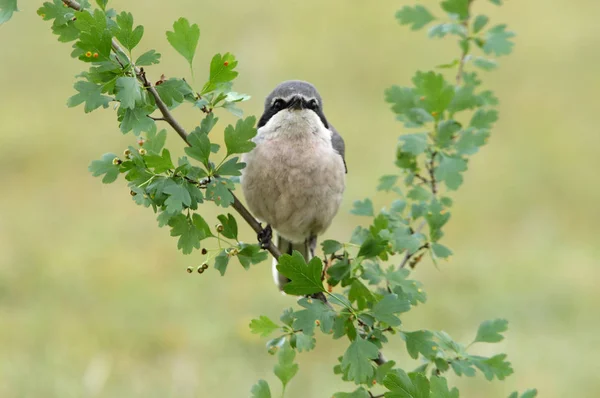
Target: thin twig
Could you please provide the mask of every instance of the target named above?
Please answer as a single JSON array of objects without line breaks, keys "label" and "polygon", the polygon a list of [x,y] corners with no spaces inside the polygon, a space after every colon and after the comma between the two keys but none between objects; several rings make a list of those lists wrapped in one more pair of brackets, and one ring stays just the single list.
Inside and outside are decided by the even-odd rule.
[{"label": "thin twig", "polygon": [[[417,253],[419,249],[418,250],[412,253],[411,253],[407,250],[405,255],[402,261],[399,266],[399,269],[406,267],[406,266],[413,255]],[[426,223],[425,221],[422,221],[420,225],[416,228],[415,233],[420,232],[424,227]]]},{"label": "thin twig", "polygon": [[431,156],[430,162],[429,162],[428,166],[428,170],[430,177],[430,182],[432,193],[435,196],[437,193],[437,182],[435,176],[435,169],[434,164],[437,153],[438,152],[434,151]]},{"label": "thin twig", "polygon": [[[456,85],[460,85],[463,75],[464,71],[464,67],[468,53],[468,50],[463,50],[460,60],[456,77]],[[465,19],[461,23],[464,28],[468,33],[468,29],[469,21],[471,16],[470,11],[470,6],[474,0],[469,0],[467,8],[467,15]]]},{"label": "thin twig", "polygon": [[[163,117],[164,121],[168,123],[189,146],[191,146],[187,139],[188,135],[185,130],[173,116],[166,105],[160,97],[158,93],[146,76],[146,74],[143,68],[134,67],[134,71],[137,77],[152,96]],[[232,207],[236,210],[257,234],[263,229],[261,225],[238,199],[232,191],[233,200]],[[271,240],[266,247],[276,260],[281,256],[281,253]],[[82,6],[77,2],[72,0],[63,0],[64,4],[73,9],[80,11]],[[126,54],[124,50],[117,41],[113,37],[112,44],[113,50],[118,53]]]}]

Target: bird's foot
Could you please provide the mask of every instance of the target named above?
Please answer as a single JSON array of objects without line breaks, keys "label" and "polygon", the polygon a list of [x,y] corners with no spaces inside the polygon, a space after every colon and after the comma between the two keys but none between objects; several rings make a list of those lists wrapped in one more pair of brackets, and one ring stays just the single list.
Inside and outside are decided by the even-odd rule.
[{"label": "bird's foot", "polygon": [[257,235],[258,242],[259,242],[262,249],[266,249],[268,247],[273,235],[272,232],[272,226],[268,225],[260,231]]}]

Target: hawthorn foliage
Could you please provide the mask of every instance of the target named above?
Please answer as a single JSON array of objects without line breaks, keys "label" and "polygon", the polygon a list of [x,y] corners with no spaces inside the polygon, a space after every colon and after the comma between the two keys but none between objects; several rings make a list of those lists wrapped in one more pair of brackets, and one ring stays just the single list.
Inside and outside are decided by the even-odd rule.
[{"label": "hawthorn foliage", "polygon": [[[396,193],[398,199],[377,211],[369,198],[355,201],[352,213],[371,219],[370,227],[356,227],[345,243],[327,239],[321,243],[322,256],[307,261],[297,252],[279,257],[278,270],[292,281],[284,287],[286,293],[300,296],[296,308],[286,308],[277,321],[261,315],[250,323],[251,332],[267,337],[266,350],[277,359],[273,372],[281,384],[282,396],[299,369],[295,360],[298,353],[315,349],[317,332],[347,342],[347,348],[338,358],[332,372],[356,387],[332,394],[336,398],[404,397],[459,398],[459,391],[447,385],[446,371],[470,378],[479,373],[489,380],[502,380],[514,372],[504,353],[486,357],[469,353],[471,345],[501,342],[507,329],[507,320],[498,319],[481,322],[471,342],[459,342],[443,331],[403,329],[401,316],[428,299],[421,283],[412,278],[412,271],[425,255],[435,263],[452,255],[452,250],[443,244],[444,228],[451,216],[451,193],[461,186],[470,159],[487,141],[498,116],[496,95],[483,87],[478,71],[490,71],[497,67],[496,57],[511,53],[514,34],[503,24],[492,24],[488,16],[474,13],[474,0],[443,0],[435,13],[422,5],[406,5],[396,13],[397,21],[415,31],[427,28],[430,38],[453,38],[458,44],[457,56],[429,71],[417,71],[408,86],[393,86],[385,91],[385,100],[403,127],[395,155],[395,170],[380,178],[376,190]],[[107,184],[122,177],[130,189],[133,202],[154,211],[159,227],[167,227],[184,255],[200,249],[206,260],[197,270],[204,273],[210,262],[223,276],[234,258],[246,269],[267,259],[268,253],[257,245],[238,241],[238,219],[230,210],[236,199],[233,192],[244,165],[239,156],[254,149],[255,116],[244,118],[238,104],[251,98],[233,90],[237,61],[231,53],[215,54],[201,85],[191,84],[181,76],[150,82],[144,69],[160,63],[161,55],[155,49],[139,48],[145,27],[136,25],[132,14],[108,8],[108,0],[82,1],[53,0],[44,3],[37,11],[60,41],[73,44],[72,57],[86,63],[86,70],[76,76],[74,95],[67,100],[67,107],[82,106],[85,113],[112,106],[121,133],[134,135],[135,140],[122,154],[108,153],[90,163],[89,171]],[[201,29],[185,18],[179,18],[166,33],[166,40],[189,64],[191,76]],[[393,360],[385,360],[381,353],[390,338],[404,339],[407,354],[420,363],[412,370],[400,369]],[[188,134],[173,117],[171,111],[186,106],[202,113],[204,119]],[[167,131],[156,125],[165,121],[186,141],[185,156],[174,159],[165,144]],[[219,111],[229,111],[241,118],[223,129],[225,149],[213,142]],[[207,201],[223,209],[214,228],[201,214]],[[272,386],[262,379],[250,389],[253,398],[271,398]],[[6,22],[17,9],[16,0],[0,0],[0,23]],[[514,391],[509,398],[534,398],[538,391],[529,390],[520,395]],[[217,242],[218,248],[207,248],[207,241]],[[500,7],[503,0],[488,0]]]}]

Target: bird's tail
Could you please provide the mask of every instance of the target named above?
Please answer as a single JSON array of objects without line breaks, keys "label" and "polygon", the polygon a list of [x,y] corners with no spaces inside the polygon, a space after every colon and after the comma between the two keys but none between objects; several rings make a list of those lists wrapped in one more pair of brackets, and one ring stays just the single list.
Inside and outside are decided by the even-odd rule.
[{"label": "bird's tail", "polygon": [[[298,251],[304,258],[307,263],[313,258],[316,245],[316,237],[311,237],[300,243],[293,243],[277,234],[277,246],[282,254],[291,254],[295,251]],[[273,258],[272,271],[274,280],[280,291],[283,291],[283,288],[290,280],[286,277],[278,272],[277,268],[277,260]]]}]

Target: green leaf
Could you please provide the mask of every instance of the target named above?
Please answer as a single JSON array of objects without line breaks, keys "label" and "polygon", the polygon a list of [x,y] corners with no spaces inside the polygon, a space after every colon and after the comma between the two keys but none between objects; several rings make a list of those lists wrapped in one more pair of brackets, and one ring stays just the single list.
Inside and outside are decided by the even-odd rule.
[{"label": "green leaf", "polygon": [[297,303],[304,308],[303,310],[295,311],[294,314],[293,330],[300,330],[305,334],[309,336],[313,336],[315,326],[319,323],[322,333],[329,333],[332,329],[336,312],[330,307],[319,300],[316,300],[303,298]]},{"label": "green leaf", "polygon": [[204,94],[217,89],[222,85],[231,81],[237,77],[238,72],[234,70],[238,63],[233,55],[229,53],[223,54],[225,55],[217,54],[211,59],[209,80],[202,89],[202,94]]},{"label": "green leaf", "polygon": [[480,325],[475,339],[472,343],[480,342],[484,342],[493,343],[502,341],[505,337],[500,333],[508,331],[508,321],[504,319],[497,319],[485,321]]},{"label": "green leaf", "polygon": [[238,231],[237,221],[233,215],[228,213],[227,216],[223,215],[220,215],[217,217],[223,227],[221,234],[225,237],[231,239],[237,239]]},{"label": "green leaf", "polygon": [[239,252],[237,256],[241,264],[245,269],[249,269],[251,264],[256,264],[260,263],[264,261],[268,258],[268,252],[263,250],[256,244],[241,244],[242,249]]},{"label": "green leaf", "polygon": [[334,240],[326,240],[321,243],[323,251],[326,254],[332,254],[339,250],[341,250],[343,247],[342,243],[339,242]]},{"label": "green leaf", "polygon": [[184,148],[185,153],[192,158],[199,161],[203,164],[208,168],[209,164],[208,160],[210,156],[211,150],[211,144],[209,139],[207,135],[196,128],[193,132],[188,135],[188,141],[191,146]]},{"label": "green leaf", "polygon": [[284,391],[289,382],[296,374],[298,370],[298,365],[294,363],[296,352],[288,344],[284,344],[279,352],[278,359],[278,363],[274,367],[274,374],[279,378],[282,383]]},{"label": "green leaf", "polygon": [[464,20],[468,18],[469,14],[469,6],[470,0],[447,0],[440,3],[443,10],[449,13],[458,15],[460,20]]},{"label": "green leaf", "polygon": [[91,63],[98,63],[106,61],[111,62],[112,40],[116,25],[111,19],[107,19],[105,12],[99,9],[97,9],[92,12],[84,11],[75,12],[75,21],[74,25],[80,32],[79,39],[75,44],[76,50],[71,54],[81,61]]},{"label": "green leaf", "polygon": [[144,27],[139,25],[133,29],[133,17],[131,13],[126,12],[122,12],[116,17],[116,21],[119,28],[115,35],[117,39],[124,47],[130,51],[138,45],[143,35],[144,31]]},{"label": "green leaf", "polygon": [[495,377],[499,380],[504,380],[505,378],[513,373],[513,370],[510,363],[506,361],[506,354],[499,354],[489,358],[482,357],[476,356],[471,356],[470,358],[473,364],[481,371],[482,371],[487,380],[491,381]]},{"label": "green leaf", "polygon": [[[53,27],[62,26],[70,22],[75,17],[75,10],[64,6],[62,0],[54,0],[51,2],[45,2],[37,11],[38,15],[42,16],[42,19],[46,21],[53,20]],[[16,11],[16,0],[0,0],[0,10],[8,8],[11,8],[11,5],[14,5],[14,11]],[[2,23],[2,17],[0,13],[0,23]]]},{"label": "green leaf", "polygon": [[381,177],[380,176],[379,183],[376,189],[379,191],[385,191],[387,192],[392,191],[399,177],[398,175],[385,175]]},{"label": "green leaf", "polygon": [[266,337],[281,327],[275,323],[267,317],[263,315],[258,318],[260,319],[253,319],[249,325],[252,333],[261,335],[261,337]]},{"label": "green leaf", "polygon": [[376,257],[384,251],[386,247],[386,242],[381,239],[377,238],[369,237],[363,242],[357,255],[357,257],[362,257],[369,258]]},{"label": "green leaf", "polygon": [[442,74],[438,74],[432,71],[426,73],[418,71],[412,80],[415,85],[417,93],[424,97],[420,102],[423,107],[430,113],[437,113],[438,115],[448,108],[454,96],[454,87],[447,82],[445,80]]},{"label": "green leaf", "polygon": [[490,134],[489,130],[483,129],[468,128],[461,133],[459,139],[456,143],[455,147],[458,155],[472,155],[478,152],[480,146],[485,145]]},{"label": "green leaf", "polygon": [[182,17],[177,20],[173,25],[173,32],[169,31],[166,33],[167,39],[173,48],[187,60],[191,69],[200,35],[200,30],[197,24],[190,25],[187,19]]},{"label": "green leaf", "polygon": [[407,298],[412,305],[417,305],[418,302],[425,303],[426,301],[426,295],[422,288],[422,284],[418,281],[406,279],[410,273],[406,268],[389,272],[386,274],[386,278],[392,288],[393,288],[394,292]]},{"label": "green leaf", "polygon": [[309,351],[315,348],[316,343],[316,339],[312,336],[299,332],[294,334],[292,342],[294,347],[300,352]]},{"label": "green leaf", "polygon": [[420,5],[417,5],[413,7],[405,6],[400,10],[396,14],[396,18],[401,25],[410,25],[411,30],[416,30],[420,29],[435,19],[433,15],[424,7]]},{"label": "green leaf", "polygon": [[405,87],[393,86],[385,91],[385,98],[386,102],[391,103],[393,112],[399,114],[404,114],[416,106],[417,97],[416,96],[413,89],[407,88]]},{"label": "green leaf", "polygon": [[215,259],[214,268],[218,270],[223,277],[225,273],[229,262],[230,258],[225,251],[222,251]]},{"label": "green leaf", "polygon": [[514,43],[510,39],[516,35],[510,31],[506,31],[507,25],[501,24],[502,25],[497,25],[487,31],[484,36],[484,40],[483,51],[487,54],[494,54],[497,56],[507,55],[511,53]]},{"label": "green leaf", "polygon": [[431,192],[421,186],[416,186],[407,193],[407,197],[410,199],[417,201],[428,201],[431,196]]},{"label": "green leaf", "polygon": [[386,398],[428,398],[430,394],[429,383],[426,377],[421,373],[411,373],[409,377],[402,369],[395,369],[389,372],[384,379],[384,386],[391,391],[384,394]]},{"label": "green leaf", "polygon": [[483,109],[479,108],[474,114],[470,122],[470,127],[481,128],[491,128],[493,123],[497,121],[498,117],[497,111],[492,109],[488,110]]},{"label": "green leaf", "polygon": [[431,247],[433,252],[436,257],[441,258],[447,258],[451,256],[452,255],[452,251],[445,246],[438,243],[432,243]]},{"label": "green leaf", "polygon": [[79,92],[68,99],[67,104],[68,107],[74,107],[83,103],[85,103],[84,108],[85,113],[88,113],[100,107],[107,108],[112,98],[101,94],[101,87],[93,83],[86,81],[77,81],[73,87]]},{"label": "green leaf", "polygon": [[166,207],[166,211],[170,213],[178,213],[182,211],[184,207],[189,207],[191,203],[191,198],[190,194],[186,188],[174,182],[170,181],[168,182],[172,182],[163,189],[163,193],[169,195],[165,202]]},{"label": "green leaf", "polygon": [[[461,127],[460,123],[459,123],[454,120],[450,119],[451,120],[445,120],[439,123],[435,140],[439,147],[444,148],[450,146],[457,132],[460,131]],[[455,100],[457,97],[455,95]],[[452,103],[451,106],[452,109]]]},{"label": "green leaf", "polygon": [[457,388],[453,388],[449,390],[446,379],[442,377],[436,376],[432,376],[430,382],[431,393],[430,398],[459,398],[459,392]]},{"label": "green leaf", "polygon": [[243,173],[240,171],[246,167],[246,163],[242,162],[238,162],[239,158],[235,157],[228,160],[221,165],[214,173],[221,176],[225,175],[234,176],[239,176]]},{"label": "green leaf", "polygon": [[233,183],[229,179],[217,177],[213,177],[211,182],[206,187],[206,198],[213,201],[217,205],[225,208],[229,206],[233,201],[233,196],[231,191],[234,187]]},{"label": "green leaf", "polygon": [[472,62],[477,67],[483,70],[488,71],[494,70],[497,66],[497,62],[493,60],[488,59],[481,57],[475,57]]},{"label": "green leaf", "polygon": [[374,376],[374,369],[371,360],[375,359],[379,356],[379,351],[376,345],[358,336],[350,345],[344,354],[341,365],[342,369],[348,376],[349,380],[353,380],[357,384],[362,384],[367,382]]},{"label": "green leaf", "polygon": [[114,182],[117,178],[120,172],[119,170],[119,166],[113,163],[114,159],[119,158],[114,154],[108,153],[103,155],[101,159],[92,161],[88,169],[94,177],[104,175],[102,182],[106,184]]},{"label": "green leaf", "polygon": [[[460,23],[455,22],[451,23],[444,23],[435,25],[430,28],[427,35],[431,38],[442,38],[449,34],[456,35],[462,38],[466,38],[468,34],[468,30]],[[437,67],[445,68],[449,68],[457,66],[460,64],[460,60],[456,60],[451,63],[439,66]]]},{"label": "green leaf", "polygon": [[271,398],[271,394],[270,389],[268,383],[264,380],[259,380],[258,383],[253,386],[251,390],[252,396],[252,398]]},{"label": "green leaf", "polygon": [[164,172],[175,168],[172,162],[171,158],[170,153],[168,149],[164,148],[160,156],[153,153],[148,153],[144,158],[147,166],[154,171],[155,174],[160,174]]},{"label": "green leaf", "polygon": [[417,134],[406,134],[399,137],[399,139],[402,143],[401,147],[402,151],[410,153],[416,156],[424,152],[427,147],[427,135],[424,133],[419,133]]},{"label": "green leaf", "polygon": [[18,11],[17,4],[17,0],[0,0],[0,24],[7,22],[12,16],[14,12]]},{"label": "green leaf", "polygon": [[434,342],[432,333],[426,330],[422,330],[414,332],[402,332],[405,340],[408,353],[413,359],[417,359],[420,353],[426,358],[431,359],[435,357],[438,351],[438,345]]},{"label": "green leaf", "polygon": [[411,306],[407,299],[398,297],[396,294],[388,294],[373,306],[372,315],[379,321],[384,322],[390,326],[399,326],[401,323],[400,319],[395,315],[397,314],[409,311]]},{"label": "green leaf", "polygon": [[361,387],[356,390],[350,393],[340,392],[334,394],[332,398],[368,398],[372,396],[363,387]]},{"label": "green leaf", "polygon": [[526,391],[523,394],[519,396],[518,392],[516,391],[512,393],[509,397],[510,398],[533,398],[537,397],[537,389],[530,389]]},{"label": "green leaf", "polygon": [[146,140],[144,144],[144,148],[150,153],[159,154],[166,143],[167,131],[163,129],[157,132],[156,128],[149,130],[146,136]]},{"label": "green leaf", "polygon": [[146,52],[139,56],[135,62],[136,67],[137,66],[149,66],[154,64],[158,64],[160,62],[161,54],[152,49]]},{"label": "green leaf", "polygon": [[119,77],[116,81],[116,100],[120,101],[122,107],[127,108],[135,108],[137,102],[142,101],[142,93],[140,85],[136,77]]},{"label": "green leaf", "polygon": [[303,256],[295,250],[292,255],[285,254],[280,257],[277,267],[278,271],[291,280],[291,281],[284,286],[284,292],[293,295],[308,295],[325,291],[321,278],[322,270],[323,267],[320,258],[316,257],[312,258],[308,264],[306,262]]},{"label": "green leaf", "polygon": [[461,185],[463,181],[462,172],[467,171],[467,161],[462,157],[455,155],[449,156],[442,153],[440,162],[435,171],[435,176],[438,181],[445,183],[448,189],[455,190]]},{"label": "green leaf", "polygon": [[366,198],[362,201],[358,200],[354,201],[353,205],[353,209],[349,212],[352,214],[362,216],[374,216],[374,212],[373,205],[371,199]]},{"label": "green leaf", "polygon": [[171,236],[179,236],[178,245],[178,249],[182,250],[183,254],[190,254],[194,248],[199,249],[201,240],[209,236],[206,232],[206,223],[200,215],[194,213],[191,219],[180,213],[170,219],[168,224],[171,228]]},{"label": "green leaf", "polygon": [[237,153],[245,153],[250,151],[257,145],[250,140],[255,136],[257,131],[255,127],[256,119],[253,115],[245,119],[237,121],[235,128],[231,125],[228,125],[224,133],[224,138],[227,150],[227,156]]},{"label": "green leaf", "polygon": [[477,34],[478,32],[482,30],[489,21],[489,18],[485,15],[476,15],[478,16],[474,19],[473,26],[473,33]]},{"label": "green leaf", "polygon": [[453,99],[448,108],[449,112],[453,114],[460,111],[468,109],[472,109],[480,104],[478,102],[478,97],[474,93],[475,87],[471,85],[464,85],[456,88],[455,94]]},{"label": "green leaf", "polygon": [[160,97],[166,105],[170,108],[174,107],[184,102],[185,95],[193,94],[193,90],[191,88],[183,79],[172,78],[167,80],[156,86],[156,90],[159,94]]},{"label": "green leaf", "polygon": [[156,124],[148,115],[153,112],[154,108],[137,106],[133,109],[127,108],[119,108],[118,113],[118,118],[120,122],[120,131],[125,134],[130,131],[137,135],[144,131],[150,131],[156,128]]}]

